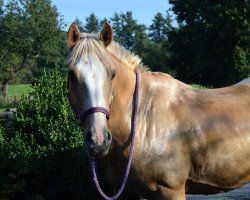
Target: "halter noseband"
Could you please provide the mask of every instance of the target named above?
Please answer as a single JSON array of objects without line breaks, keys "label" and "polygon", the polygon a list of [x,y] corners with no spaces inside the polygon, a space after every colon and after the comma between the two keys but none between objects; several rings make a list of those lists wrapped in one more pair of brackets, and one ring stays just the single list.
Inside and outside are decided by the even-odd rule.
[{"label": "halter noseband", "polygon": [[110,114],[108,110],[107,109],[103,107],[98,106],[96,107],[92,107],[83,112],[83,114],[81,114],[80,119],[82,123],[85,121],[88,116],[94,113],[99,112],[104,113],[106,116],[107,121],[110,117]]},{"label": "halter noseband", "polygon": [[[83,125],[85,121],[88,116],[97,112],[98,112],[102,113],[106,115],[106,116],[107,121],[110,117],[110,114],[108,110],[105,108],[100,106],[92,107],[86,110],[80,115],[77,111],[77,110],[73,104],[69,96],[69,94],[67,94],[67,95],[69,102],[71,108],[77,117],[79,117],[80,120]],[[68,82],[68,88],[69,86],[69,80]]]}]

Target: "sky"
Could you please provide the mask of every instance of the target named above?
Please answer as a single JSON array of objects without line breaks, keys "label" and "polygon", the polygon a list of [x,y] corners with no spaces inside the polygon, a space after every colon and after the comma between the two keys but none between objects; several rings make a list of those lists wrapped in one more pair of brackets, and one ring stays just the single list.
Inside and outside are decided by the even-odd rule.
[{"label": "sky", "polygon": [[105,16],[108,20],[115,12],[120,13],[128,11],[132,11],[134,19],[136,19],[139,23],[147,25],[147,26],[151,24],[154,16],[157,12],[161,12],[165,15],[166,11],[171,7],[168,3],[168,0],[87,0],[89,1],[83,0],[52,0],[52,4],[56,6],[59,13],[63,16],[64,22],[68,25],[64,28],[67,29],[72,22],[77,18],[84,22],[86,18],[93,12],[99,19],[103,19]]}]

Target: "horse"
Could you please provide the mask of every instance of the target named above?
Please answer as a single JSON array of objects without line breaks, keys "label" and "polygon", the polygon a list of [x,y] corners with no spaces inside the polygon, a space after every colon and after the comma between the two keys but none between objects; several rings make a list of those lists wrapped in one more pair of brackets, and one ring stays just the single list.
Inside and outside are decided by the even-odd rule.
[{"label": "horse", "polygon": [[119,198],[132,200],[141,198],[161,200],[186,200],[186,194],[210,194],[233,189],[250,182],[250,79],[246,79],[234,85],[223,88],[213,89],[196,89],[178,80],[167,74],[159,72],[152,72],[143,65],[140,58],[114,41],[112,28],[107,22],[100,33],[80,33],[76,23],[72,23],[68,31],[68,43],[70,50],[68,62],[68,88],[70,103],[74,111],[81,119],[86,150],[89,158],[99,158],[103,166],[106,179],[114,191],[118,189],[122,181],[126,163],[130,155],[131,127],[133,113],[135,89],[138,74],[139,79],[138,102],[135,132],[130,173],[125,187]]}]

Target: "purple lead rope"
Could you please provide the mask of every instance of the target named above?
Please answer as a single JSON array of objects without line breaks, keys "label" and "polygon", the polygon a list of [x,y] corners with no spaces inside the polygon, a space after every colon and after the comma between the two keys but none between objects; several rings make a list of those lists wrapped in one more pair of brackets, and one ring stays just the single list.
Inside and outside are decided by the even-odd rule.
[{"label": "purple lead rope", "polygon": [[132,119],[131,128],[131,144],[130,149],[127,166],[126,169],[123,181],[117,193],[112,197],[107,196],[102,190],[99,183],[96,172],[95,161],[96,160],[92,159],[91,164],[91,169],[93,177],[94,182],[97,189],[101,196],[106,200],[116,200],[121,194],[126,184],[130,170],[132,162],[133,151],[134,147],[135,134],[136,130],[136,119],[138,108],[138,103],[139,85],[139,74],[136,70],[136,81],[134,94],[133,109]]}]

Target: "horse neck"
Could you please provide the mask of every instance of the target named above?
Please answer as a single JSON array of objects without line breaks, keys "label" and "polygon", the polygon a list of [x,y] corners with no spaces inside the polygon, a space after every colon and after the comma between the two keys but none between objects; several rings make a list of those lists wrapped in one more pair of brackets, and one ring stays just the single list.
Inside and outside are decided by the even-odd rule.
[{"label": "horse neck", "polygon": [[135,78],[136,78],[134,69],[129,68],[123,63],[111,55],[114,65],[116,69],[116,75],[113,81],[113,98],[110,107],[110,119],[108,122],[109,129],[111,130],[114,137],[114,141],[122,145],[126,142],[130,133],[131,127],[132,103],[133,105],[133,95],[135,87]]}]

